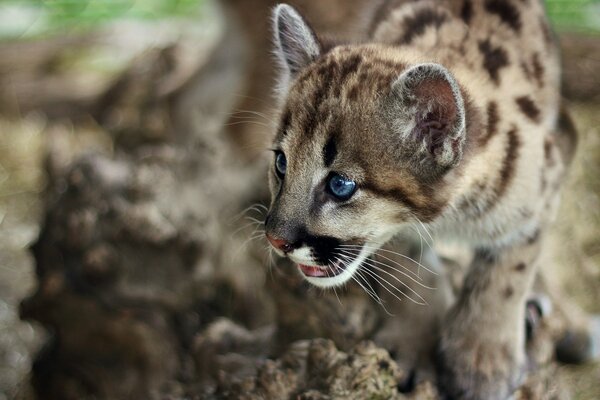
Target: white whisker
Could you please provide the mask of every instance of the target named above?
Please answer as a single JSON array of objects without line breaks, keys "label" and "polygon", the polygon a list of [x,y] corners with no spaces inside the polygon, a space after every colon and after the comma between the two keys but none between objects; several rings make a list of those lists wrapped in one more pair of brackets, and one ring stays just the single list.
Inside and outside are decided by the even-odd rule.
[{"label": "white whisker", "polygon": [[[342,247],[358,249],[362,247],[374,251],[374,253],[380,252],[384,252],[396,255],[411,261],[418,265],[420,267],[424,269],[431,274],[437,275],[439,274],[418,262],[410,257],[405,255],[401,253],[390,250],[372,246],[362,245],[364,246],[356,245],[339,245]],[[402,267],[410,272],[414,275],[417,276],[414,272],[407,268],[407,267],[400,264],[398,262],[380,254],[377,254],[378,256],[396,264]]]},{"label": "white whisker", "polygon": [[[405,293],[398,287],[390,282],[380,275],[377,275],[395,289],[401,293],[407,298],[417,304],[424,305],[428,305],[427,301],[417,292],[412,288],[400,279],[394,275],[370,263],[366,260],[365,264],[379,271],[388,275],[406,288],[421,300],[421,302],[417,301],[410,296]],[[369,272],[375,273],[373,270]]]},{"label": "white whisker", "polygon": [[[387,309],[384,304],[383,300],[379,297],[369,282],[367,278],[362,275],[362,274],[359,268],[355,273],[356,276],[352,276],[351,279],[355,281],[375,302],[377,302],[388,315],[393,316]],[[351,259],[347,256],[345,256],[339,253],[334,253],[334,257],[341,262],[345,263],[336,256],[341,257],[349,262]],[[358,279],[364,280],[363,281],[369,288],[368,290]]]}]

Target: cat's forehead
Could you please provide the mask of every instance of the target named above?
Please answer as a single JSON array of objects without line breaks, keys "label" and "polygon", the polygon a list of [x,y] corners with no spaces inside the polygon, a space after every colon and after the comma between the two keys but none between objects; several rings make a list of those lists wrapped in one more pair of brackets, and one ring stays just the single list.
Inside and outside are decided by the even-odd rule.
[{"label": "cat's forehead", "polygon": [[377,57],[370,48],[339,47],[323,56],[300,73],[298,77],[292,82],[285,99],[276,136],[276,143],[287,142],[320,142],[333,135],[343,137],[369,123],[369,119],[379,110],[381,100],[389,95],[391,85],[404,66],[399,63]]},{"label": "cat's forehead", "polygon": [[318,104],[329,98],[334,98],[344,102],[367,101],[388,93],[394,80],[405,67],[403,64],[370,46],[338,46],[323,55],[305,69],[293,81],[288,95],[292,99],[298,97],[305,101],[310,100]]}]

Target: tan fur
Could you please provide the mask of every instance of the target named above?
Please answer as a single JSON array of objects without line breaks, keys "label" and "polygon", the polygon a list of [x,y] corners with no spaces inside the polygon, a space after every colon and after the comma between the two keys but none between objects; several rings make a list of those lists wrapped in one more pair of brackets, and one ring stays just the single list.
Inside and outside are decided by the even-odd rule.
[{"label": "tan fur", "polygon": [[[410,2],[389,1],[375,14],[368,43],[322,47],[318,57],[312,57],[301,70],[283,77],[285,96],[273,147],[287,158],[285,178],[269,173],[273,198],[266,234],[298,245],[286,254],[299,264],[317,265],[329,271],[339,270],[334,261],[322,262],[315,248],[328,240],[338,246],[329,252],[344,261],[341,274],[322,279],[308,277],[310,282],[320,286],[340,285],[369,263],[367,256],[397,233],[416,224],[424,224],[440,239],[461,240],[476,252],[462,291],[443,324],[439,348],[439,385],[452,397],[470,399],[507,399],[522,379],[524,368],[524,304],[535,274],[544,236],[558,205],[560,184],[570,158],[574,138],[555,135],[559,111],[559,62],[540,1],[534,0],[451,0]],[[358,189],[351,198],[340,202],[327,193],[327,180],[332,171],[353,179]],[[314,44],[319,39],[299,28],[295,43]],[[330,166],[325,160],[329,142],[334,143],[335,153]],[[300,17],[291,9],[277,8],[290,21]],[[342,249],[349,244],[363,246],[360,253],[349,254]],[[286,49],[285,39],[279,50]]]}]

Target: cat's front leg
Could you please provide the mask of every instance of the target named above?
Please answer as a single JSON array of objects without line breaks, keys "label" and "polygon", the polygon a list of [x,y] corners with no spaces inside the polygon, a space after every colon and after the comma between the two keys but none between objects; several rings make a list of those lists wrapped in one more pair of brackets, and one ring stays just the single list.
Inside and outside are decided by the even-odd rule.
[{"label": "cat's front leg", "polygon": [[446,397],[454,399],[472,399],[501,400],[509,398],[522,381],[526,368],[524,315],[526,298],[534,277],[539,250],[539,236],[520,245],[502,249],[478,251],[466,276],[463,288],[457,302],[449,312],[443,326],[438,351],[439,386]]}]

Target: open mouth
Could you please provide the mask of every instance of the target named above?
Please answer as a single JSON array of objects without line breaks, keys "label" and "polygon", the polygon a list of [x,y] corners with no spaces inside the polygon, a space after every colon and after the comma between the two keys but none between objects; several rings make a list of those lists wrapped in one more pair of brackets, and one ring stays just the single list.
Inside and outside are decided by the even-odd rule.
[{"label": "open mouth", "polygon": [[344,267],[341,262],[337,262],[332,266],[326,266],[328,267],[320,266],[313,266],[301,264],[298,264],[298,267],[303,274],[308,277],[332,277],[337,275],[344,271]]},{"label": "open mouth", "polygon": [[306,277],[317,278],[323,278],[334,277],[340,274],[346,270],[347,266],[351,264],[356,259],[360,252],[360,250],[353,249],[344,251],[344,255],[341,257],[336,257],[334,261],[325,266],[300,264],[297,264],[299,269]]}]

